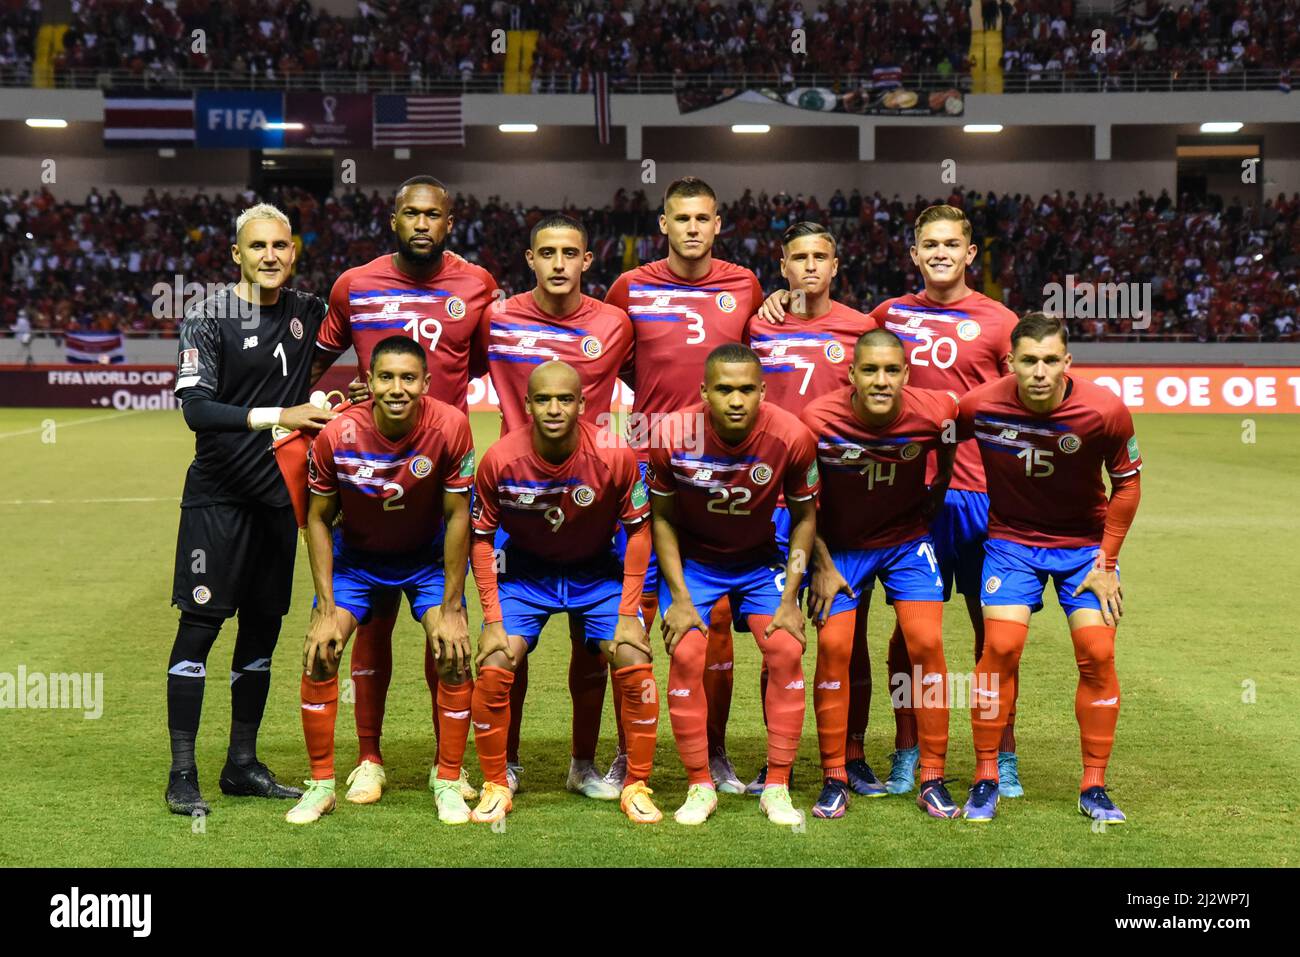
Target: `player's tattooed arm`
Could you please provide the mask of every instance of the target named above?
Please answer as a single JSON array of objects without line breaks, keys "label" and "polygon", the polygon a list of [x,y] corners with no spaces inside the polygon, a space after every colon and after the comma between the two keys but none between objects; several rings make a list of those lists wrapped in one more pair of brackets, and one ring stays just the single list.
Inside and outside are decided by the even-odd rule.
[{"label": "player's tattooed arm", "polygon": [[816,503],[814,498],[803,500],[787,498],[791,524],[785,582],[780,603],[772,620],[767,627],[765,637],[780,629],[788,631],[798,639],[802,647],[806,649],[806,638],[804,634],[804,619],[798,603],[798,593],[816,543]]},{"label": "player's tattooed arm", "polygon": [[667,652],[670,656],[684,635],[694,628],[707,633],[707,626],[694,605],[686,586],[678,538],[674,524],[675,500],[671,495],[654,494],[652,498],[652,531],[659,570],[669,590],[671,603],[664,609],[661,627]]},{"label": "player's tattooed arm", "polygon": [[808,612],[817,625],[823,625],[829,616],[832,604],[836,595],[842,593],[855,601],[857,597],[853,589],[835,565],[828,546],[819,534],[815,539],[811,581],[808,597]]}]

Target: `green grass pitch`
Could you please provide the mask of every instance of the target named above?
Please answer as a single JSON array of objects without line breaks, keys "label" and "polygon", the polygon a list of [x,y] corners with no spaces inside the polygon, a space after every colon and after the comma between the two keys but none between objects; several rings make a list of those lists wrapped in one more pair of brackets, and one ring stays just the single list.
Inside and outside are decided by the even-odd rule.
[{"label": "green grass pitch", "polygon": [[[391,787],[379,805],[361,808],[345,804],[318,825],[295,829],[282,820],[289,804],[223,798],[216,787],[230,720],[225,666],[235,638],[229,627],[214,649],[199,748],[201,780],[214,811],[202,827],[166,812],[165,667],[178,616],[168,604],[180,489],[193,441],[177,412],[0,409],[0,515],[5,557],[0,673],[102,672],[104,711],[96,721],[70,710],[3,710],[0,864],[59,866],[184,865],[616,865],[958,865],[1299,865],[1296,720],[1300,710],[1300,651],[1297,646],[1300,417],[1260,416],[1252,438],[1240,416],[1137,416],[1145,468],[1143,504],[1122,558],[1127,611],[1117,645],[1123,704],[1109,785],[1131,823],[1097,833],[1074,809],[1080,758],[1073,703],[1076,674],[1065,623],[1054,597],[1034,620],[1023,662],[1018,731],[1026,798],[1003,802],[998,820],[984,827],[930,820],[907,798],[857,799],[843,821],[809,820],[801,832],[771,826],[751,798],[723,796],[716,817],[699,829],[681,828],[670,820],[686,789],[664,708],[653,786],[668,820],[656,827],[633,827],[612,804],[584,800],[562,789],[568,754],[567,642],[562,619],[553,620],[534,657],[522,747],[525,785],[504,830],[438,825],[425,783],[433,749],[418,627],[406,616],[398,627],[385,740]],[[286,781],[308,774],[297,706],[300,650],[312,592],[304,548],[300,548],[294,604],[277,651],[260,755]],[[739,635],[729,748],[743,777],[755,772],[764,750],[758,703],[758,653],[750,637]],[[870,632],[875,688],[867,757],[882,775],[893,743],[883,656],[892,617],[878,592]],[[810,692],[794,798],[808,809],[820,785]],[[949,769],[961,801],[973,766],[968,712],[953,711]],[[952,671],[972,670],[970,625],[955,604],[946,614],[946,649]],[[352,714],[343,706],[337,729],[341,774],[356,757]],[[478,414],[474,425],[481,453],[494,435],[495,417]],[[607,762],[613,749],[612,708],[608,697],[599,759]],[[662,687],[667,668],[655,627],[656,670]],[[811,674],[816,639],[811,638],[804,668]],[[472,743],[468,764],[478,780]]]}]

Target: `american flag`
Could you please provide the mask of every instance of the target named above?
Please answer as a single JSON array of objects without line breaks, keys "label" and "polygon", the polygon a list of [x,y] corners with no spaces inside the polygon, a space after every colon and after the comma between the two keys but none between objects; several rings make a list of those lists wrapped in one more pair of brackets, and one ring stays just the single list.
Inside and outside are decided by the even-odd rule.
[{"label": "american flag", "polygon": [[599,144],[608,145],[611,141],[610,102],[608,88],[608,73],[599,71],[595,76],[594,88],[595,108],[595,121],[597,129]]},{"label": "american flag", "polygon": [[104,113],[103,134],[105,146],[193,146],[195,141],[194,115],[195,103],[193,92],[131,91],[110,91],[104,93]]},{"label": "american flag", "polygon": [[447,145],[464,145],[464,127],[461,96],[409,96],[397,94],[377,94],[374,99],[373,144],[376,148],[383,146]]}]

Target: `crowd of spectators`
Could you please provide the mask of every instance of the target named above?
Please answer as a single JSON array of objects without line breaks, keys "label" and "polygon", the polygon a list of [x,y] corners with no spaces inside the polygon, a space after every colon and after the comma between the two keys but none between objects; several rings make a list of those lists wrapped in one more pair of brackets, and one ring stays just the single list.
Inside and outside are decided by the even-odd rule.
[{"label": "crowd of spectators", "polygon": [[[754,269],[767,290],[779,288],[780,235],[789,223],[807,219],[827,224],[838,238],[840,265],[835,298],[865,311],[887,297],[918,289],[919,279],[908,257],[909,226],[922,207],[941,200],[962,206],[973,221],[976,241],[990,256],[978,255],[968,271],[968,284],[998,297],[1018,313],[1040,306],[1054,283],[1150,283],[1152,326],[1140,335],[1197,340],[1294,338],[1300,315],[1300,192],[1252,205],[1146,195],[1124,198],[1059,192],[1041,197],[956,191],[951,196],[904,199],[854,189],[819,198],[748,191],[721,206],[724,228],[716,254]],[[38,332],[77,328],[172,334],[177,327],[176,276],[183,285],[231,282],[230,230],[239,210],[263,198],[288,211],[302,245],[294,285],[326,296],[336,275],[391,248],[390,196],[353,190],[321,199],[301,189],[275,189],[264,196],[148,193],[138,205],[95,190],[80,204],[58,201],[48,192],[0,192],[0,275],[5,280],[0,307],[6,328],[23,315]],[[471,197],[457,197],[450,248],[490,270],[507,292],[521,292],[534,284],[521,255],[524,238],[545,209]],[[566,209],[588,226],[595,261],[586,279],[588,295],[601,296],[622,270],[667,254],[654,207],[643,192],[620,192],[603,209]],[[1074,318],[1072,334],[1088,340],[1131,332],[1131,320]]]},{"label": "crowd of spectators", "polygon": [[[596,70],[609,73],[615,86],[647,74],[712,75],[748,73],[778,85],[811,74],[870,77],[875,70],[952,75],[968,72],[971,23],[969,0],[828,0],[806,8],[795,0],[360,0],[354,16],[333,15],[300,0],[73,0],[74,15],[57,68],[124,69],[152,82],[171,83],[180,71],[230,71],[267,84],[299,75],[360,71],[397,76],[420,88],[422,82],[502,74],[507,61],[495,30],[530,29],[540,32],[532,67],[534,92],[548,92],[585,87]],[[1002,27],[1005,90],[1047,89],[1162,88],[1158,81],[1135,85],[1133,71],[1155,72],[1183,83],[1230,87],[1246,69],[1300,70],[1299,0],[1195,0],[1180,8],[1158,0],[1134,0],[1125,13],[1080,13],[1072,0],[986,0],[974,8],[982,22]],[[1,0],[0,67],[30,63],[41,0]]]}]

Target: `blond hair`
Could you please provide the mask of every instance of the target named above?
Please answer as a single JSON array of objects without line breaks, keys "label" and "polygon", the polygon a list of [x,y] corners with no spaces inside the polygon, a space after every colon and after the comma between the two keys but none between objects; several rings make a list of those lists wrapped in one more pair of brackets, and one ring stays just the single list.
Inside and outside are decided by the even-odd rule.
[{"label": "blond hair", "polygon": [[259,203],[242,211],[236,220],[235,225],[236,234],[235,239],[237,243],[244,226],[249,222],[255,220],[270,220],[280,223],[292,232],[292,227],[286,214],[274,205],[267,203]]}]

